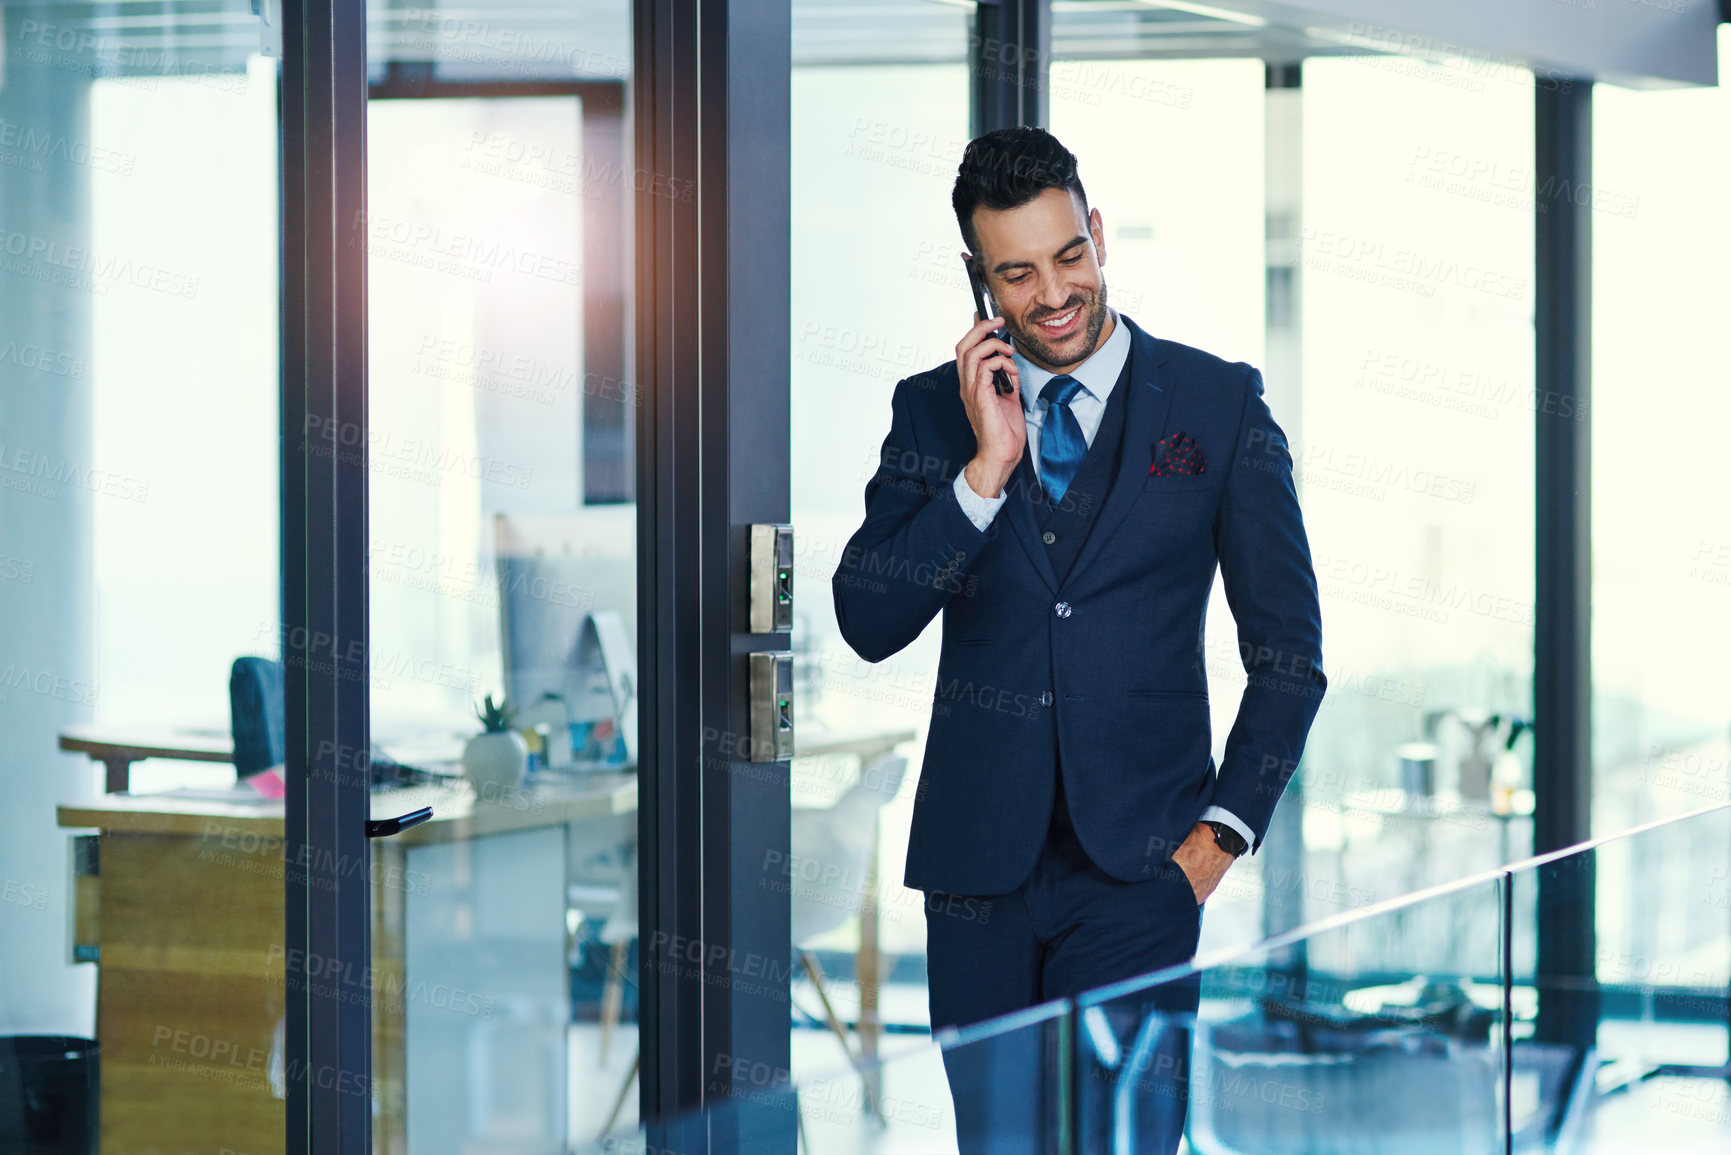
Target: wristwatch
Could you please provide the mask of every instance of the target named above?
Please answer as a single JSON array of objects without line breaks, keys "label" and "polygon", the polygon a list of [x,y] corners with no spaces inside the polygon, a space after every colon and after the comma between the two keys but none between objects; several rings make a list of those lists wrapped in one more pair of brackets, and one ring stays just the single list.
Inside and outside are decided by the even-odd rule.
[{"label": "wristwatch", "polygon": [[1203,820],[1203,824],[1211,828],[1214,834],[1217,845],[1235,858],[1243,856],[1249,849],[1249,845],[1241,834],[1225,823],[1214,820]]}]

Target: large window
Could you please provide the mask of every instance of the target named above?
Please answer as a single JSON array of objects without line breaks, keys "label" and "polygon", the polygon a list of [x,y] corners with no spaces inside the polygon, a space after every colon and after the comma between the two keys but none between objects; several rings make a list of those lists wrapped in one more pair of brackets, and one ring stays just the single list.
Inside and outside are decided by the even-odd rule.
[{"label": "large window", "polygon": [[1530,844],[1530,823],[1521,816],[1531,740],[1516,739],[1512,763],[1488,716],[1529,718],[1533,616],[1533,409],[1533,266],[1533,76],[1510,68],[1463,88],[1452,69],[1415,60],[1361,57],[1306,61],[1303,74],[1303,406],[1293,453],[1323,605],[1325,661],[1331,684],[1304,756],[1305,912],[1310,918],[1494,865]]},{"label": "large window", "polygon": [[[1594,184],[1577,198],[1593,205],[1593,498],[1595,833],[1609,833],[1637,822],[1727,798],[1731,724],[1731,666],[1723,659],[1731,613],[1731,504],[1727,503],[1722,432],[1731,421],[1722,344],[1725,269],[1731,264],[1731,230],[1720,194],[1731,177],[1731,154],[1721,145],[1731,131],[1731,108],[1722,67],[1720,88],[1641,93],[1602,85],[1595,91]],[[1731,42],[1721,27],[1719,49],[1722,62]]]},{"label": "large window", "polygon": [[1059,60],[1053,63],[1049,128],[1078,156],[1091,207],[1099,209],[1105,224],[1108,258],[1105,270],[1110,304],[1159,337],[1196,346],[1228,359],[1262,364],[1264,345],[1264,240],[1263,65],[1255,60]]},{"label": "large window", "polygon": [[[274,653],[278,646],[278,263],[275,62],[256,56],[245,70],[194,79],[180,76],[97,80],[89,92],[93,164],[89,165],[91,249],[150,270],[148,278],[125,277],[94,296],[87,377],[93,390],[92,458],[128,484],[112,486],[93,503],[99,722],[148,728],[200,722],[227,731],[229,663],[242,654]],[[139,766],[142,786],[201,777],[197,765],[157,761]]]}]

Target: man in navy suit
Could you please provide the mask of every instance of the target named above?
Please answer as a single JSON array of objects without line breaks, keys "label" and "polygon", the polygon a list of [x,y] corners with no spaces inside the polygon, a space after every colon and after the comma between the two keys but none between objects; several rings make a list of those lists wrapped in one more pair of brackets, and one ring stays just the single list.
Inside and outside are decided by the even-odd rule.
[{"label": "man in navy suit", "polygon": [[[1153,335],[1107,306],[1101,213],[1088,207],[1073,155],[1044,129],[1020,128],[986,134],[967,145],[952,197],[965,245],[1001,316],[981,319],[957,343],[955,360],[898,382],[879,465],[865,492],[866,515],[832,580],[838,624],[850,647],[873,663],[902,650],[941,612],[943,643],[903,882],[927,894],[929,994],[933,1030],[978,1022],[1186,961],[1196,952],[1202,906],[1239,854],[1259,848],[1324,693],[1317,588],[1283,434],[1265,402],[1259,371]],[[1041,1072],[1053,1058],[1013,1036],[945,1052],[963,1151],[1039,1150],[1055,1123],[1039,1113]],[[1202,628],[1218,564],[1249,679],[1217,769],[1213,762]],[[1162,1062],[1145,1063],[1138,1150],[1175,1150],[1182,1126],[1187,1033],[1174,1028],[1160,1040]],[[1178,1021],[1195,1010],[1200,984],[1192,978],[1150,998]],[[998,394],[993,372],[1003,370],[1014,390]],[[1084,1087],[1079,1108],[1102,1119]]]}]

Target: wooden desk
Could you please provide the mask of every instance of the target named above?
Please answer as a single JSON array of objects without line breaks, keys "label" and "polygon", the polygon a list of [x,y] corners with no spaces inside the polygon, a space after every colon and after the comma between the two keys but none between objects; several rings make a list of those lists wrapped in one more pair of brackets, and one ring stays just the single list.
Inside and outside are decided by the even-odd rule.
[{"label": "wooden desk", "polygon": [[[78,921],[99,959],[97,1028],[103,1051],[101,1155],[230,1150],[257,1155],[283,1151],[285,1130],[283,1017],[287,963],[312,984],[316,996],[371,999],[375,1034],[371,1094],[376,1102],[375,1150],[395,1155],[454,1149],[462,1135],[440,1135],[429,1119],[469,1110],[477,1055],[492,1061],[530,1041],[543,1095],[512,1122],[532,1132],[537,1124],[564,1143],[565,1077],[564,1027],[570,1013],[564,918],[565,824],[576,819],[629,812],[637,806],[634,774],[581,778],[567,786],[530,788],[500,802],[479,802],[468,788],[417,787],[374,795],[375,818],[433,804],[433,820],[371,845],[371,861],[355,869],[372,886],[372,968],[363,974],[334,973],[319,960],[285,958],[282,803],[237,804],[188,798],[109,796],[59,807],[60,826],[98,829],[97,878],[80,880]],[[416,1038],[413,1070],[406,1040]]]}]

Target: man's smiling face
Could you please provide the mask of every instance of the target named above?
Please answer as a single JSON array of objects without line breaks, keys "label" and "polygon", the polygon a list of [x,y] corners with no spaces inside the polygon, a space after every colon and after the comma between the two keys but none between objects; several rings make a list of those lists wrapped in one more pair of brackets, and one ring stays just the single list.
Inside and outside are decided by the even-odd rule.
[{"label": "man's smiling face", "polygon": [[975,209],[972,220],[977,251],[974,256],[1018,350],[1031,361],[1053,372],[1062,372],[1085,360],[1097,347],[1109,317],[1102,268],[1106,257],[1099,210],[1084,213],[1080,199],[1066,189],[1045,189],[1030,202],[1010,210]]}]

